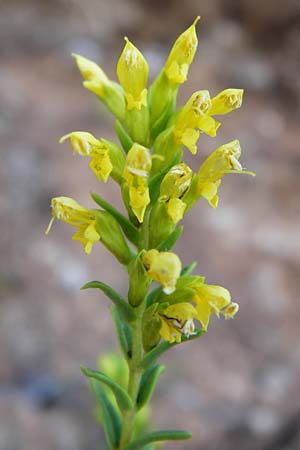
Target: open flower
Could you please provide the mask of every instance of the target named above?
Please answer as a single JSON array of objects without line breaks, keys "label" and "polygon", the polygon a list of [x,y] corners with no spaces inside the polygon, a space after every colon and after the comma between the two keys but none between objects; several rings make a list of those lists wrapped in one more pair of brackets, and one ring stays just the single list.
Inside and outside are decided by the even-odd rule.
[{"label": "open flower", "polygon": [[215,209],[217,207],[219,198],[217,194],[218,188],[221,183],[221,178],[228,173],[242,173],[255,176],[253,172],[245,170],[243,168],[239,161],[242,151],[238,140],[235,140],[221,146],[212,153],[204,162],[200,167],[197,176],[197,195],[206,198],[211,206]]},{"label": "open flower", "polygon": [[175,138],[177,143],[184,145],[194,154],[196,153],[197,149],[196,144],[200,135],[200,129],[211,136],[215,136],[220,123],[216,121],[211,117],[206,114],[211,107],[211,101],[209,93],[206,89],[201,91],[198,91],[193,94],[188,101],[179,112],[175,120],[174,131]]},{"label": "open flower", "polygon": [[136,109],[140,110],[142,106],[147,106],[147,90],[146,88],[148,76],[148,65],[142,53],[125,37],[126,44],[117,64],[117,73],[120,83],[124,89],[127,102],[127,106],[128,110]]},{"label": "open flower", "polygon": [[214,285],[201,284],[195,288],[195,295],[193,301],[196,305],[197,314],[197,318],[201,323],[205,331],[209,325],[210,317],[213,313],[219,317],[220,313],[224,315],[226,319],[231,318],[237,313],[238,309],[238,303],[231,303],[231,296],[229,291],[223,287]]},{"label": "open flower", "polygon": [[70,139],[70,145],[74,152],[80,155],[90,157],[90,161],[89,166],[98,179],[106,183],[110,175],[116,181],[120,183],[124,166],[124,158],[123,153],[119,146],[113,142],[103,139],[96,139],[91,133],[85,132],[77,131],[68,134],[62,137],[59,142],[63,143],[66,139]]},{"label": "open flower", "polygon": [[198,15],[193,24],[177,38],[171,50],[164,68],[166,75],[170,83],[176,84],[180,84],[186,81],[190,64],[192,63],[197,47],[198,42],[196,32],[196,25],[200,18]]},{"label": "open flower", "polygon": [[163,286],[163,292],[168,295],[175,291],[176,287],[177,279],[179,278],[181,270],[181,262],[179,258],[175,253],[169,252],[160,252],[156,249],[152,249],[143,253],[142,259],[147,275],[159,283]]},{"label": "open flower", "polygon": [[148,178],[151,167],[151,155],[148,149],[136,143],[135,143],[129,151],[127,155],[123,176],[128,185],[129,191],[129,202],[133,212],[141,224],[143,222],[145,211],[150,200],[148,185]]},{"label": "open flower", "polygon": [[51,228],[53,223],[56,218],[79,229],[73,235],[72,239],[82,242],[84,249],[87,254],[91,253],[92,247],[95,242],[99,241],[100,235],[96,228],[96,221],[94,213],[86,209],[70,197],[59,197],[53,198],[51,202],[52,212],[52,217],[45,233],[48,234]]},{"label": "open flower", "polygon": [[197,311],[194,306],[189,303],[176,303],[178,304],[170,305],[163,309],[158,310],[157,314],[161,321],[161,327],[159,332],[162,339],[168,342],[181,342],[182,335],[189,337],[194,334],[195,329],[194,320],[197,316]]},{"label": "open flower", "polygon": [[174,135],[177,143],[184,145],[195,155],[197,149],[196,145],[201,131],[214,138],[221,123],[215,120],[213,115],[226,114],[242,106],[243,90],[239,89],[226,89],[211,99],[208,91],[204,90],[195,92],[188,101],[178,113],[178,115],[175,119]]},{"label": "open flower", "polygon": [[173,221],[175,225],[183,218],[184,212],[186,208],[186,204],[181,199],[183,195],[187,192],[190,186],[193,175],[192,171],[185,163],[181,163],[172,167],[169,172],[165,176],[160,187],[160,196],[159,200],[161,203],[165,203],[166,209],[169,216]]},{"label": "open flower", "polygon": [[70,139],[70,143],[71,147],[77,154],[90,157],[91,159],[89,166],[96,176],[98,180],[103,180],[101,181],[107,182],[109,176],[113,168],[113,166],[109,154],[109,149],[108,145],[104,142],[100,140],[95,138],[91,133],[85,132],[78,132],[73,132],[63,136],[60,140],[60,143],[63,143],[66,139]]}]

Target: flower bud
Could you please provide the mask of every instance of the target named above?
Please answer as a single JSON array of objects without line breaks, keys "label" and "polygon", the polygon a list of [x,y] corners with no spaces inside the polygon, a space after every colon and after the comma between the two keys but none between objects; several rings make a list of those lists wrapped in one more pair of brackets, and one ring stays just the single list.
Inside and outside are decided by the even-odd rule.
[{"label": "flower bud", "polygon": [[148,185],[148,176],[151,169],[151,155],[148,149],[136,143],[135,143],[129,151],[127,155],[123,176],[128,185],[129,191],[129,202],[133,212],[141,224],[143,221],[146,208],[150,201]]},{"label": "flower bud", "polygon": [[80,55],[72,54],[75,59],[79,70],[84,79],[83,86],[97,95],[105,104],[108,108],[118,119],[123,120],[125,115],[125,99],[123,90],[119,84],[109,79],[100,67],[92,61]]},{"label": "flower bud", "polygon": [[125,39],[126,43],[117,65],[117,73],[120,83],[124,89],[127,102],[127,106],[128,110],[136,109],[140,110],[142,106],[147,106],[147,90],[146,88],[148,76],[148,65],[142,54],[126,37]]},{"label": "flower bud", "polygon": [[170,294],[175,291],[177,279],[179,278],[181,270],[181,262],[179,258],[176,254],[169,252],[159,252],[154,249],[147,251],[143,254],[142,259],[145,268],[148,276],[159,283],[163,286],[163,290],[166,294]]},{"label": "flower bud", "polygon": [[190,64],[192,63],[197,47],[198,42],[195,27],[200,18],[198,15],[193,24],[184,32],[178,37],[173,46],[169,55],[164,69],[167,77],[170,83],[176,84],[180,84],[186,81]]}]

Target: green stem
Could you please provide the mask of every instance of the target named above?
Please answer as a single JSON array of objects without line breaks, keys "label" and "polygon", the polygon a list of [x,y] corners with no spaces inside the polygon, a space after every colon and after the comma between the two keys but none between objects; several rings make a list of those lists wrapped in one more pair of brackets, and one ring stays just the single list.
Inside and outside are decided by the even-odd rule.
[{"label": "green stem", "polygon": [[149,226],[150,212],[151,210],[149,206],[148,207],[145,212],[143,223],[140,230],[140,242],[138,248],[139,251],[144,250],[148,250],[149,242]]},{"label": "green stem", "polygon": [[132,357],[128,362],[129,368],[129,372],[128,393],[132,400],[134,406],[132,410],[126,411],[123,412],[123,423],[121,436],[119,450],[123,448],[131,441],[134,428],[134,424],[137,411],[136,406],[136,402],[143,370],[141,364],[143,356],[142,337],[142,320],[145,307],[145,302],[135,308],[136,318],[131,326],[132,330]]}]

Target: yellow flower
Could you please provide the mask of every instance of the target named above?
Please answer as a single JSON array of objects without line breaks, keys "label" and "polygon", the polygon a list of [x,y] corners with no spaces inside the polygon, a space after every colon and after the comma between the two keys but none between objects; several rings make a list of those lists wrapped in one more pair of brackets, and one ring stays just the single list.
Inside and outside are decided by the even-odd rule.
[{"label": "yellow flower", "polygon": [[128,110],[136,109],[140,110],[142,106],[147,106],[147,90],[146,88],[148,76],[148,64],[140,51],[125,37],[126,43],[117,65],[117,73],[120,83],[124,89],[127,102],[127,106]]},{"label": "yellow flower", "polygon": [[181,270],[181,262],[179,258],[176,254],[169,252],[160,252],[155,249],[151,249],[143,254],[142,260],[146,270],[148,276],[159,283],[163,286],[163,292],[168,295],[175,291],[176,287],[177,279],[179,278]]},{"label": "yellow flower", "polygon": [[230,88],[225,90],[224,90],[212,99],[212,104],[211,108],[209,112],[210,115],[217,115],[226,114],[232,111],[241,107],[243,98],[243,89],[234,89]]},{"label": "yellow flower", "polygon": [[102,69],[94,62],[80,55],[76,54],[72,54],[77,64],[79,70],[84,79],[83,86],[97,95],[101,98],[105,95],[105,88],[110,82],[110,81]]},{"label": "yellow flower", "polygon": [[168,215],[172,219],[175,224],[183,218],[184,212],[186,208],[186,204],[180,199],[188,190],[190,186],[193,175],[192,171],[185,163],[181,163],[172,167],[170,171],[166,175],[163,180],[160,187],[160,195],[159,202],[165,203]]},{"label": "yellow flower", "polygon": [[96,228],[96,224],[95,215],[80,205],[70,197],[59,197],[53,198],[51,202],[52,210],[52,217],[45,233],[48,234],[55,219],[56,218],[75,227],[79,228],[78,229],[73,236],[73,239],[82,242],[84,249],[87,254],[91,253],[92,247],[95,242],[99,241],[100,236]]},{"label": "yellow flower", "polygon": [[218,198],[217,191],[223,176],[228,173],[244,173],[253,176],[256,175],[252,172],[244,170],[238,159],[240,158],[242,151],[238,139],[221,146],[217,149],[204,161],[199,170],[197,177],[197,195],[206,198],[209,203],[212,207],[216,208],[218,204]]},{"label": "yellow flower", "polygon": [[129,151],[127,155],[123,176],[127,183],[129,188],[129,202],[133,212],[141,224],[143,222],[145,211],[150,200],[148,185],[148,176],[151,169],[151,155],[148,149],[136,143],[135,143]]},{"label": "yellow flower", "polygon": [[172,198],[166,203],[166,207],[168,215],[172,220],[176,225],[183,218],[185,210],[186,210],[186,205],[181,199],[177,198]]},{"label": "yellow flower", "polygon": [[216,132],[220,125],[220,123],[216,121],[211,117],[206,114],[211,107],[211,101],[209,93],[207,90],[202,90],[194,93],[183,107],[175,120],[174,129],[174,133],[176,141],[179,144],[185,145],[194,155],[197,150],[196,144],[200,135],[200,130],[203,131],[211,136],[215,136]]},{"label": "yellow flower", "polygon": [[98,96],[106,105],[114,115],[121,120],[124,120],[125,110],[125,101],[123,89],[119,84],[109,79],[100,67],[94,62],[78,54],[71,54],[75,59],[79,70],[84,79],[83,86]]},{"label": "yellow flower", "polygon": [[223,309],[231,305],[231,297],[229,291],[223,287],[219,286],[203,284],[194,289],[195,291],[195,295],[193,299],[196,305],[197,314],[197,318],[201,323],[204,329],[206,330],[208,326],[211,314],[215,314],[219,316]]},{"label": "yellow flower", "polygon": [[108,178],[112,171],[113,167],[109,154],[109,147],[105,142],[95,138],[91,133],[78,131],[70,133],[62,137],[59,142],[62,143],[67,139],[70,139],[70,146],[77,154],[85,156],[89,156],[91,159],[89,166],[96,176],[98,180],[103,180],[101,181],[107,182]]},{"label": "yellow flower", "polygon": [[170,83],[175,84],[180,84],[186,81],[190,64],[192,63],[197,47],[198,42],[195,27],[201,16],[197,16],[194,22],[186,31],[181,34],[175,42],[168,57],[164,70],[167,77]]},{"label": "yellow flower", "polygon": [[177,343],[181,342],[182,335],[189,337],[194,334],[195,327],[194,320],[197,316],[197,311],[191,304],[187,303],[176,303],[178,304],[171,305],[162,310],[158,310],[158,315],[161,321],[161,327],[159,332],[162,339],[171,343],[176,341]]}]

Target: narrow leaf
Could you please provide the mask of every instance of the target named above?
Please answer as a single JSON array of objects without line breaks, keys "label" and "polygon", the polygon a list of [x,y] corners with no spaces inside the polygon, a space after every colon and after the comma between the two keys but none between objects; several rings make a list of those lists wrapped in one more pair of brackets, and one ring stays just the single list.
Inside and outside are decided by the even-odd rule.
[{"label": "narrow leaf", "polygon": [[133,405],[131,399],[127,393],[119,384],[114,381],[109,377],[102,372],[89,369],[81,365],[81,370],[85,376],[96,380],[104,384],[109,387],[115,396],[117,402],[121,410],[128,410],[132,409]]},{"label": "narrow leaf", "polygon": [[155,364],[155,365],[148,368],[144,373],[142,377],[138,394],[137,399],[137,406],[140,410],[146,403],[150,401],[152,395],[160,375],[164,372],[165,368],[164,366]]},{"label": "narrow leaf", "polygon": [[122,125],[119,120],[116,120],[115,125],[115,129],[120,142],[125,152],[128,153],[133,144],[133,142],[132,140]]},{"label": "narrow leaf", "polygon": [[122,351],[126,359],[131,359],[132,355],[132,336],[130,328],[121,318],[117,308],[113,305],[110,309],[114,322],[117,333],[119,344]]},{"label": "narrow leaf", "polygon": [[174,110],[176,102],[176,97],[174,96],[171,102],[170,101],[167,107],[163,113],[157,120],[154,124],[151,130],[151,135],[153,142],[159,134],[166,128],[167,123],[169,120]]},{"label": "narrow leaf", "polygon": [[[142,362],[142,366],[145,370],[146,369],[154,363],[155,363],[158,358],[168,350],[173,347],[181,344],[174,342],[172,343],[164,341],[148,353],[147,353]],[[201,336],[205,333],[205,330],[201,329],[197,329],[199,330],[196,330],[195,334],[191,335],[188,337],[183,335],[181,338],[181,343],[187,342],[195,339]]]},{"label": "narrow leaf", "polygon": [[181,272],[181,276],[183,276],[188,275],[192,273],[196,267],[198,263],[195,261],[191,263],[183,268]]},{"label": "narrow leaf", "polygon": [[123,231],[125,235],[133,244],[138,245],[139,233],[137,229],[128,219],[109,203],[105,201],[102,197],[95,193],[90,193],[92,199],[101,207],[108,212],[117,220]]},{"label": "narrow leaf", "polygon": [[97,402],[100,407],[101,411],[101,416],[104,430],[106,438],[108,444],[111,449],[117,449],[119,446],[121,434],[122,425],[122,421],[121,417],[119,413],[113,405],[102,386],[98,381],[92,380],[91,385],[97,399]]},{"label": "narrow leaf", "polygon": [[174,230],[162,243],[161,242],[157,248],[157,250],[162,251],[169,251],[175,244],[181,235],[183,231],[184,226],[180,226]]},{"label": "narrow leaf", "polygon": [[139,450],[144,448],[148,444],[154,442],[166,441],[171,440],[184,440],[189,439],[193,436],[191,433],[183,430],[163,430],[161,431],[153,432],[146,435],[141,438],[136,440],[129,444],[130,445],[125,446],[123,450]]},{"label": "narrow leaf", "polygon": [[146,299],[146,303],[147,307],[151,306],[153,304],[157,297],[162,291],[162,290],[161,286],[158,286],[158,287],[152,290],[148,295]]},{"label": "narrow leaf", "polygon": [[135,318],[135,314],[132,308],[126,301],[123,297],[122,297],[109,286],[102,282],[98,281],[91,281],[80,288],[83,290],[93,288],[100,289],[105,293],[107,297],[111,299],[118,309],[120,313],[126,320],[130,321]]}]

